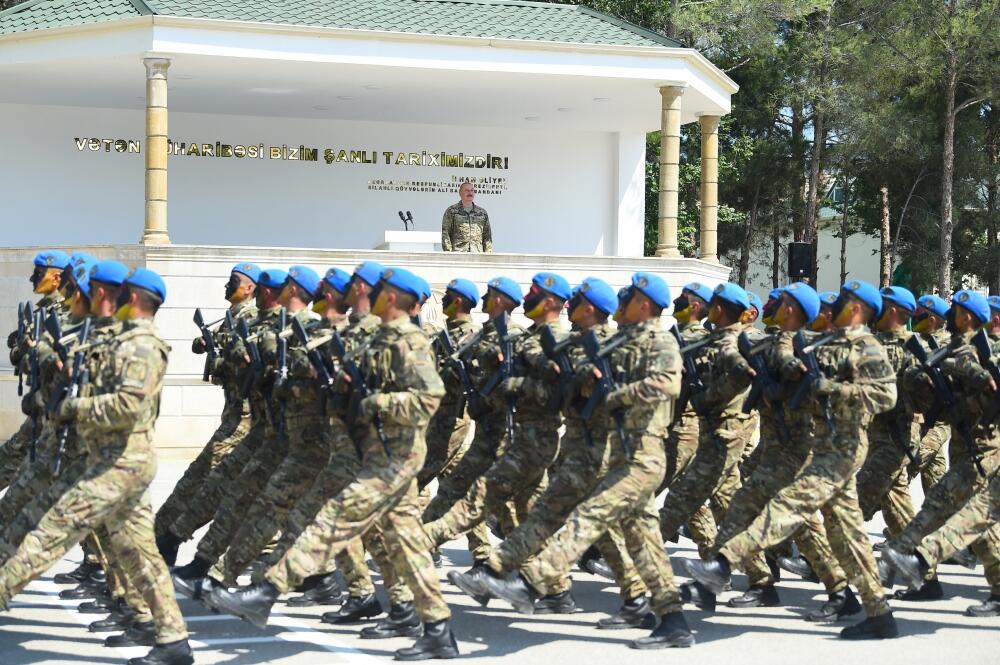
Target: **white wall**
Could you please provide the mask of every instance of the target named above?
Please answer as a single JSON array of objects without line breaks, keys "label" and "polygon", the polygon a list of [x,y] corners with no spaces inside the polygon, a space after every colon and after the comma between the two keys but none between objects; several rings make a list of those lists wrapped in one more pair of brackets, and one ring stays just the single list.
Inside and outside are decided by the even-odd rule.
[{"label": "white wall", "polygon": [[[502,195],[480,195],[477,201],[490,212],[497,252],[593,255],[642,255],[644,147],[640,135],[587,132],[551,132],[346,121],[326,121],[171,112],[170,138],[182,142],[310,146],[320,149],[320,162],[177,156],[170,157],[168,218],[171,241],[179,244],[370,248],[381,242],[384,229],[401,229],[397,210],[411,210],[419,230],[439,230],[443,208],[458,200],[455,194],[368,191],[369,179],[449,180],[453,176],[506,177],[508,188]],[[143,139],[144,128],[142,111],[0,104],[0,217],[4,246],[40,245],[48,240],[63,245],[134,243],[141,237],[143,218],[143,155],[78,151],[74,138]],[[321,156],[325,147],[400,152],[440,151],[509,156],[510,170],[324,163]]]}]

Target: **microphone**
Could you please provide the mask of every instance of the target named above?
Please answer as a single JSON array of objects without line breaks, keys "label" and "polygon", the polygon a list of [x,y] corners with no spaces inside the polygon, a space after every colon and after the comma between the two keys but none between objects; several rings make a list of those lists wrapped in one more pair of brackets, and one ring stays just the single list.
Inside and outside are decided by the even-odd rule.
[{"label": "microphone", "polygon": [[410,224],[410,230],[411,230],[416,227],[413,219],[413,217],[410,211],[406,211],[406,217]]},{"label": "microphone", "polygon": [[399,217],[403,222],[404,226],[404,230],[408,230],[406,217],[405,217],[403,212],[401,210],[397,212]]}]

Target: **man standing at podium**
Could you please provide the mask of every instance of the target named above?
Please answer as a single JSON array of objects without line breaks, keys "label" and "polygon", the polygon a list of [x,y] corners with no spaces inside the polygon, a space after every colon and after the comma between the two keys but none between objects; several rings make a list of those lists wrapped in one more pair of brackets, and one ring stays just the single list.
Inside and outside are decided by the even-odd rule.
[{"label": "man standing at podium", "polygon": [[442,250],[448,252],[492,253],[492,238],[489,219],[487,211],[474,203],[475,186],[467,181],[462,183],[459,189],[460,201],[448,207],[444,213],[442,223]]}]

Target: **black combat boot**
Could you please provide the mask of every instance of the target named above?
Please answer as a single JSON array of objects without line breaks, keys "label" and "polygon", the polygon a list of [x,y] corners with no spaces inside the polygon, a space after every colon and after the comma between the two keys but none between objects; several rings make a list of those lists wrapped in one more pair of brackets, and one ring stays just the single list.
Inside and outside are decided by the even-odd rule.
[{"label": "black combat boot", "polygon": [[891,589],[895,586],[896,580],[896,571],[888,562],[884,555],[876,561],[881,586],[886,589]]},{"label": "black combat boot", "polygon": [[130,659],[127,665],[193,665],[194,661],[193,655],[187,640],[182,640],[171,643],[165,644],[156,644],[146,656]]},{"label": "black combat boot", "polygon": [[780,606],[781,602],[775,585],[771,585],[755,585],[750,587],[745,593],[740,596],[731,599],[726,603],[730,608],[771,607]]},{"label": "black combat boot", "polygon": [[194,598],[200,601],[205,606],[210,609],[219,611],[214,605],[214,599],[213,592],[217,589],[224,589],[225,585],[208,576],[206,576],[197,580],[196,594]]},{"label": "black combat boot", "polygon": [[487,574],[483,578],[489,591],[495,596],[503,599],[512,605],[517,612],[529,615],[533,614],[535,603],[542,595],[528,583],[526,579],[519,573],[511,577],[503,578],[487,568]]},{"label": "black combat boot", "polygon": [[59,595],[60,599],[69,600],[80,600],[92,598],[97,598],[107,594],[107,577],[105,572],[101,569],[97,568],[90,573],[87,578],[76,587],[61,591]]},{"label": "black combat boot", "polygon": [[651,630],[656,626],[656,617],[651,613],[648,599],[644,595],[637,598],[626,599],[617,613],[611,617],[602,619],[597,622],[596,627],[603,630],[618,630],[630,628],[640,628]]},{"label": "black combat boot", "polygon": [[121,599],[117,601],[117,607],[111,612],[107,618],[90,623],[88,627],[89,631],[94,633],[113,632],[125,630],[134,623],[136,613],[125,601]]},{"label": "black combat boot", "polygon": [[114,611],[117,606],[117,601],[106,592],[88,602],[82,603],[78,606],[78,612],[82,614],[106,614]]},{"label": "black combat boot", "polygon": [[288,606],[299,607],[306,607],[320,605],[332,605],[341,604],[343,601],[344,594],[341,590],[335,573],[328,573],[322,577],[322,580],[314,587],[301,595],[290,598],[287,602]]},{"label": "black combat boot", "polygon": [[577,607],[570,591],[567,590],[560,593],[547,595],[541,598],[535,603],[534,610],[534,614],[570,614],[575,612]]},{"label": "black combat boot", "polygon": [[424,624],[424,631],[422,636],[417,639],[413,646],[395,651],[395,660],[406,661],[433,659],[450,659],[459,656],[457,644],[447,619],[439,622]]},{"label": "black combat boot", "polygon": [[586,570],[595,575],[606,579],[614,581],[615,577],[614,573],[605,559],[603,557],[595,559],[592,559],[586,562]]},{"label": "black combat boot", "polygon": [[698,581],[684,583],[680,586],[679,591],[683,602],[691,603],[703,611],[712,612],[716,611],[717,600],[716,595]]},{"label": "black combat boot", "polygon": [[629,646],[635,649],[646,650],[676,647],[683,648],[692,646],[695,642],[684,616],[681,612],[663,614],[659,625],[650,635],[631,642]]},{"label": "black combat boot", "polygon": [[443,558],[439,550],[433,550],[431,554],[432,561],[436,569],[441,569],[443,566]]},{"label": "black combat boot", "polygon": [[318,585],[325,579],[326,575],[325,573],[321,574],[311,575],[304,579],[303,582],[293,589],[294,592],[299,593],[304,593],[310,591]]},{"label": "black combat boot", "polygon": [[957,552],[950,557],[946,559],[943,563],[951,565],[958,565],[970,569],[974,569],[978,563],[978,558],[968,547]]},{"label": "black combat boot", "polygon": [[938,579],[936,578],[927,581],[917,589],[897,590],[893,596],[896,600],[912,601],[918,601],[939,600],[945,597],[944,591]]},{"label": "black combat boot", "polygon": [[586,572],[588,571],[588,562],[595,560],[600,559],[601,555],[598,549],[592,544],[583,554],[576,564],[579,570]]},{"label": "black combat boot", "polygon": [[168,567],[172,567],[176,565],[179,548],[183,541],[172,533],[168,531],[164,534],[156,538],[156,546],[161,556]]},{"label": "black combat boot", "polygon": [[360,633],[361,639],[380,639],[396,637],[420,637],[423,630],[422,624],[415,612],[413,602],[409,602],[391,606],[387,617],[378,621],[376,625],[364,628]]},{"label": "black combat boot", "polygon": [[212,567],[212,562],[198,555],[196,555],[192,561],[185,565],[174,569],[171,572],[172,576],[190,580],[199,578],[205,576]]},{"label": "black combat boot", "polygon": [[220,586],[211,591],[211,607],[232,614],[250,623],[259,628],[265,628],[272,606],[280,595],[277,588],[267,581],[233,591]]},{"label": "black combat boot", "polygon": [[101,569],[100,565],[96,563],[92,563],[85,560],[75,569],[67,573],[60,573],[54,576],[53,582],[57,584],[78,584],[84,581],[94,572]]},{"label": "black combat boot", "polygon": [[898,629],[892,613],[888,612],[881,615],[867,618],[859,623],[845,628],[840,633],[841,639],[854,640],[887,639],[898,637]]},{"label": "black combat boot", "polygon": [[781,579],[781,568],[778,563],[777,558],[768,552],[765,552],[765,560],[774,582],[779,582]]},{"label": "black combat boot", "polygon": [[783,570],[799,576],[804,580],[815,583],[820,581],[817,575],[807,560],[802,557],[778,557],[777,562],[778,566]]},{"label": "black combat boot", "polygon": [[105,647],[120,648],[138,646],[155,646],[155,641],[156,635],[154,622],[150,621],[145,623],[135,623],[127,628],[122,634],[107,637],[104,642]]},{"label": "black combat boot", "polygon": [[862,612],[862,607],[850,587],[846,587],[844,591],[828,594],[828,600],[822,604],[820,608],[807,614],[806,620],[812,622],[828,622],[833,621]]},{"label": "black combat boot", "polygon": [[[901,575],[906,584],[913,590],[920,591],[931,582],[925,582],[925,578],[929,568],[928,564],[919,553],[908,554],[888,544],[883,550],[882,557],[893,569]],[[944,596],[942,591],[938,597]],[[941,585],[938,583],[938,591]],[[915,600],[921,598],[909,598]],[[898,593],[896,598],[900,598]]]},{"label": "black combat boot", "polygon": [[352,596],[336,611],[324,613],[321,619],[323,623],[338,624],[345,624],[358,622],[375,617],[382,613],[382,609],[374,593],[365,596],[357,597]]},{"label": "black combat boot", "polygon": [[708,590],[716,595],[722,593],[730,582],[731,574],[731,568],[729,562],[721,555],[717,555],[713,560],[706,562],[698,560],[688,560],[684,563],[690,575],[707,587]]},{"label": "black combat boot", "polygon": [[486,571],[486,565],[480,562],[476,562],[471,569],[465,572],[452,571],[447,574],[447,579],[464,593],[474,599],[477,603],[483,607],[487,606],[491,598],[490,592],[485,583]]},{"label": "black combat boot", "polygon": [[968,607],[965,612],[966,615],[971,617],[984,618],[1000,616],[1000,595],[993,595],[979,604]]}]

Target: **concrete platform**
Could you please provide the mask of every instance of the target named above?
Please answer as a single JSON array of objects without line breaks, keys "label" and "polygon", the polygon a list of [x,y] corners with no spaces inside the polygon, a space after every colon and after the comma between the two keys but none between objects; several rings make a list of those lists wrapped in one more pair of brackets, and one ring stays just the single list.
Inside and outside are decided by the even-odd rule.
[{"label": "concrete platform", "polygon": [[[713,616],[694,609],[687,613],[698,643],[691,650],[642,652],[629,649],[625,643],[645,634],[639,630],[608,632],[595,630],[592,624],[617,608],[619,601],[614,586],[591,575],[574,572],[574,594],[581,611],[572,615],[522,616],[495,600],[484,610],[444,580],[443,591],[454,612],[454,624],[464,662],[528,665],[628,663],[646,665],[683,661],[690,664],[840,665],[866,662],[881,665],[964,664],[994,665],[1000,644],[1000,619],[974,619],[963,616],[964,608],[986,596],[981,566],[974,571],[943,565],[941,577],[948,599],[931,603],[892,602],[904,637],[886,642],[845,643],[835,637],[844,624],[817,625],[804,622],[802,614],[825,597],[820,587],[800,581],[781,582],[783,607],[738,610],[722,607]],[[361,626],[336,627],[318,623],[319,614],[332,608],[296,609],[281,605],[264,631],[227,616],[212,614],[196,603],[182,598],[181,606],[189,625],[198,665],[334,665],[343,664],[366,665],[389,661],[394,650],[409,645],[410,639],[368,641],[357,638]],[[78,550],[18,596],[10,612],[0,615],[0,664],[5,665],[114,664],[144,653],[146,649],[106,649],[101,644],[103,637],[86,632],[86,624],[95,618],[75,613],[76,602],[60,601],[50,575],[73,567],[79,556]],[[153,487],[154,503],[162,502],[186,465],[178,460],[164,460]],[[464,569],[470,562],[463,542],[452,542],[445,550],[447,568],[440,570],[442,581],[450,568]],[[692,544],[684,540],[670,551],[676,572],[683,573],[682,559],[697,556]],[[189,561],[195,548],[193,541],[182,548],[180,561]],[[873,540],[883,527],[880,521],[869,524]],[[736,588],[745,588],[745,578],[737,576]]]}]

